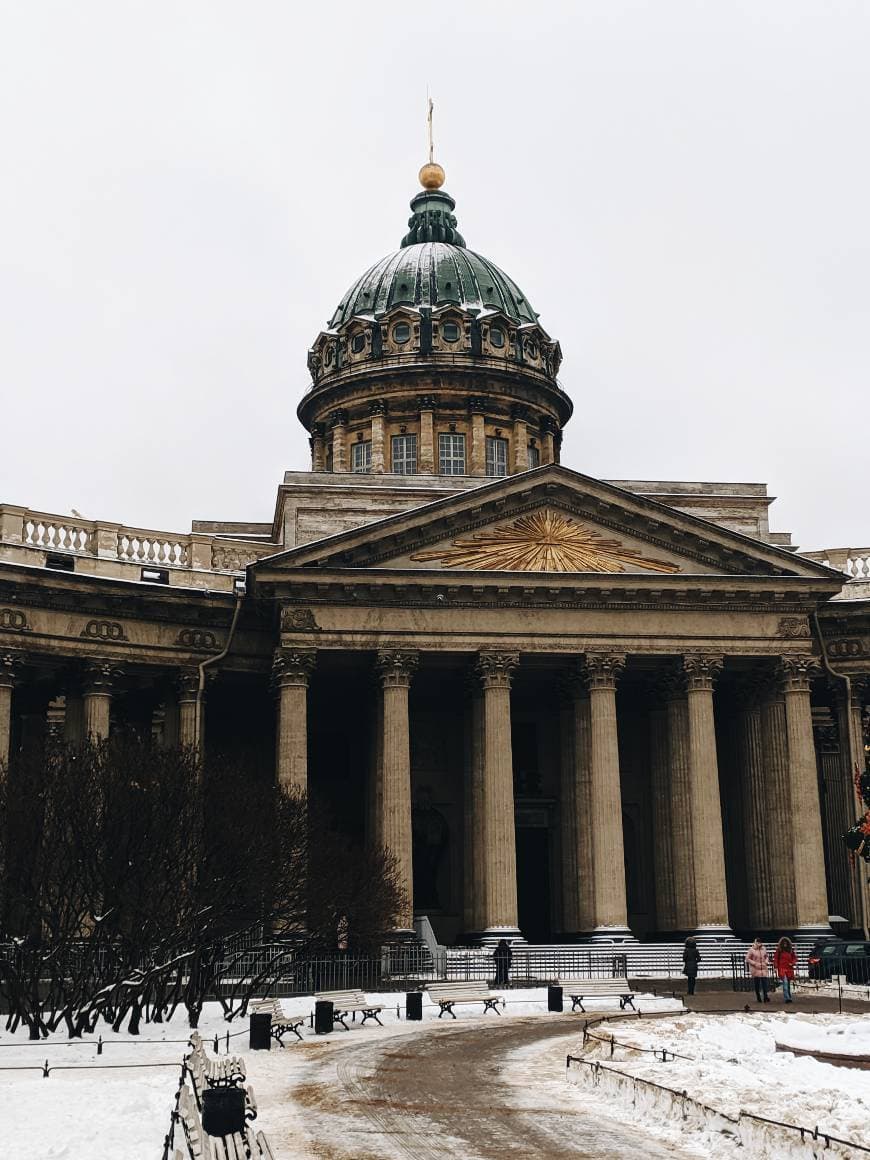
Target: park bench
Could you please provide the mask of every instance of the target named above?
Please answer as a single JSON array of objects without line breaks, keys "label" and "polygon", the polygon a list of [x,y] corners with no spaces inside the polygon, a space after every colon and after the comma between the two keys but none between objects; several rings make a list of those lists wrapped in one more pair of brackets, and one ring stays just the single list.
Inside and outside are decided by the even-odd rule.
[{"label": "park bench", "polygon": [[361,1012],[363,1017],[361,1023],[364,1024],[368,1018],[373,1018],[379,1025],[383,1026],[378,1014],[383,1010],[383,1006],[371,1003],[362,992],[348,990],[344,991],[326,992],[315,996],[316,1001],[330,1001],[333,1005],[333,1022],[341,1023],[345,1030],[349,1030],[345,1020],[346,1015],[351,1014],[354,1020],[356,1012]]},{"label": "park bench", "polygon": [[174,1160],[275,1160],[274,1154],[264,1134],[260,1131],[254,1136],[248,1131],[221,1137],[208,1136],[203,1130],[200,1111],[195,1097],[190,1088],[184,1083],[179,1091],[178,1104],[178,1122],[184,1142],[184,1150],[178,1147],[178,1133],[176,1133],[176,1146],[174,1150]]},{"label": "park bench", "polygon": [[445,1012],[456,1018],[453,1008],[456,1003],[482,1002],[484,1006],[484,1014],[491,1009],[500,1014],[498,1007],[500,996],[491,994],[484,982],[454,982],[429,985],[427,990],[431,999],[439,1005],[439,1020]]},{"label": "park bench", "polygon": [[[185,1058],[185,1070],[190,1079],[197,1108],[202,1109],[203,1093],[209,1087],[235,1087],[243,1085],[246,1075],[244,1060],[237,1056],[210,1059],[206,1053],[199,1032],[193,1031],[189,1040],[192,1050]],[[245,1089],[246,1104],[245,1113],[247,1119],[252,1120],[257,1117],[257,1102],[252,1088],[249,1084]]]},{"label": "park bench", "polygon": [[625,977],[593,979],[585,978],[580,979],[576,978],[557,979],[556,983],[572,1001],[572,1013],[579,1006],[580,1010],[585,1013],[584,1000],[607,998],[619,998],[620,1009],[624,1010],[628,1004],[636,1011],[633,1000],[634,993]]},{"label": "park bench", "polygon": [[305,1021],[304,1017],[290,1017],[285,1014],[280,1000],[274,998],[268,1000],[256,1001],[249,1011],[254,1014],[269,1014],[272,1019],[270,1033],[283,1049],[283,1036],[290,1031],[301,1041],[303,1037],[298,1029]]}]

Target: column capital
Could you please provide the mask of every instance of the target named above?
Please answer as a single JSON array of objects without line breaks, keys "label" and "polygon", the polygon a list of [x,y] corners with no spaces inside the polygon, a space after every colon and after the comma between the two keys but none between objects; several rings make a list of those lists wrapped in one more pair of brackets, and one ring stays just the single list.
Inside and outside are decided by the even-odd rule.
[{"label": "column capital", "polygon": [[578,699],[584,699],[587,695],[587,689],[584,669],[581,661],[577,660],[576,665],[561,672],[558,677],[557,684],[557,690],[559,702],[562,707],[570,707]]},{"label": "column capital", "polygon": [[286,686],[300,686],[307,687],[317,659],[317,649],[299,649],[280,647],[275,650],[272,669],[272,682],[278,688]]},{"label": "column capital", "polygon": [[624,654],[614,654],[602,652],[586,652],[584,663],[585,680],[589,689],[615,689],[618,681],[624,669],[626,658]]},{"label": "column capital", "polygon": [[504,688],[509,689],[511,685],[512,674],[519,664],[519,653],[512,653],[490,652],[479,652],[475,665],[475,672],[483,688]]},{"label": "column capital", "polygon": [[436,401],[434,396],[430,395],[422,395],[418,397],[418,407],[420,411],[434,411],[436,406]]},{"label": "column capital", "polygon": [[0,687],[12,688],[24,663],[23,655],[15,650],[3,650],[0,654]]},{"label": "column capital", "polygon": [[776,665],[776,673],[784,693],[808,692],[813,678],[821,672],[820,666],[814,657],[803,656],[781,657]]},{"label": "column capital", "polygon": [[179,669],[175,678],[175,685],[178,701],[183,702],[195,700],[198,692],[199,684],[199,670],[193,667]]},{"label": "column capital", "polygon": [[372,416],[385,415],[387,412],[387,404],[385,400],[381,399],[374,399],[369,402],[369,414]]},{"label": "column capital", "polygon": [[756,669],[739,677],[734,686],[734,702],[737,709],[742,712],[756,710],[760,710],[762,702],[769,691],[770,679],[770,674],[763,669]]},{"label": "column capital", "polygon": [[115,663],[96,659],[88,661],[84,668],[82,678],[82,693],[87,696],[111,696],[118,682],[124,675],[124,669]]},{"label": "column capital", "polygon": [[699,654],[685,654],[682,658],[682,666],[685,676],[687,691],[711,691],[723,667],[723,656],[715,654]]},{"label": "column capital", "polygon": [[378,650],[375,665],[382,687],[408,687],[419,664],[419,652],[415,651],[391,650]]}]

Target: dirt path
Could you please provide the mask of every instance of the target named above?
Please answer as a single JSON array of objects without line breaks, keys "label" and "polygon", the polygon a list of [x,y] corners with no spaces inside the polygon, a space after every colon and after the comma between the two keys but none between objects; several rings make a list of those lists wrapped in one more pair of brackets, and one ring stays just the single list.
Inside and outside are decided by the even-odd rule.
[{"label": "dirt path", "polygon": [[563,1021],[544,1022],[538,1017],[478,1025],[429,1028],[423,1033],[348,1045],[312,1060],[304,1083],[287,1094],[305,1109],[302,1117],[307,1146],[304,1155],[331,1160],[500,1160],[507,1155],[531,1158],[587,1157],[627,1160],[697,1155],[651,1138],[606,1108],[564,1082],[564,1055],[577,1038],[576,1027],[567,1032]]}]

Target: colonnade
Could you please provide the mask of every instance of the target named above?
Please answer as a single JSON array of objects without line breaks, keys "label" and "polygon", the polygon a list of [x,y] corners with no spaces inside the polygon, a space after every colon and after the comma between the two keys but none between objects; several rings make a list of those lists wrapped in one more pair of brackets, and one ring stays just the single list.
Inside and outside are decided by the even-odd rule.
[{"label": "colonnade", "polygon": [[[759,929],[826,930],[828,910],[822,830],[810,707],[811,658],[782,658],[765,683],[748,688],[740,715],[741,789],[751,920]],[[656,909],[659,930],[727,937],[730,927],[713,694],[724,658],[708,654],[688,654],[664,665],[653,681],[649,741]],[[588,652],[574,661],[562,686],[560,771],[563,931],[602,938],[629,937],[626,888],[616,689],[627,658],[613,652]],[[515,652],[480,651],[473,664],[469,690],[469,757],[465,788],[465,923],[486,941],[518,932],[513,767],[511,744],[511,681],[520,659]],[[409,690],[421,656],[415,651],[381,650],[375,659],[379,688],[370,800],[373,837],[394,853],[409,902],[398,926],[411,927],[413,911]],[[279,650],[277,775],[280,783],[305,788],[305,693],[316,650]]]}]

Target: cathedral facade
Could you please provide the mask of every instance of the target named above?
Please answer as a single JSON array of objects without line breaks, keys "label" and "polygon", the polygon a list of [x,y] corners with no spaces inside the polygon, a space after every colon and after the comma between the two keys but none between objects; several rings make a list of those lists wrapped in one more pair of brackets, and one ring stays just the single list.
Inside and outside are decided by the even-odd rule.
[{"label": "cathedral facade", "polygon": [[802,554],[768,524],[769,499],[764,485],[597,480],[560,463],[560,446],[573,404],[558,379],[561,351],[514,280],[465,244],[438,165],[425,166],[402,244],[356,280],[308,352],[310,383],[297,408],[311,444],[310,469],[285,473],[271,525],[195,521],[190,533],[172,534],[0,505],[0,764],[55,732],[73,742],[127,728],[164,744],[253,753],[278,781],[326,802],[347,832],[392,850],[409,897],[398,931],[426,914],[441,942],[523,937],[532,942],[797,932],[801,936],[863,925],[866,904],[840,838],[859,811],[852,778],[864,762],[870,645],[870,550]]}]

